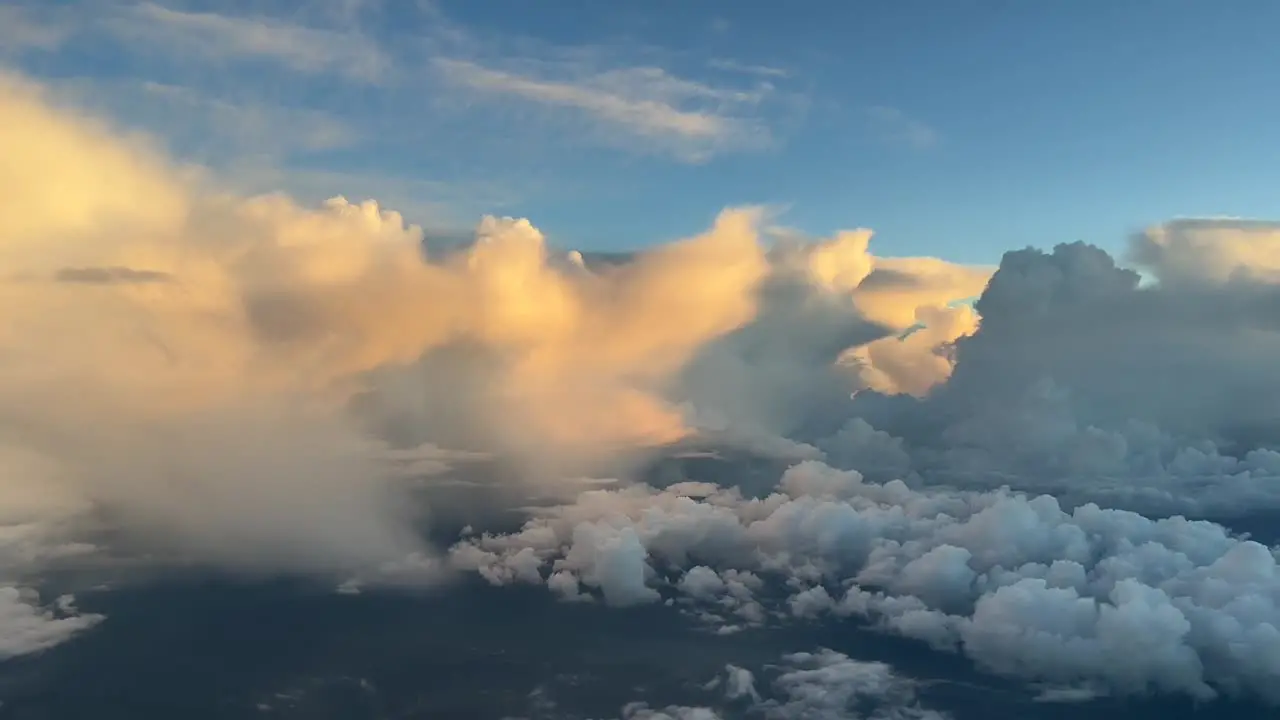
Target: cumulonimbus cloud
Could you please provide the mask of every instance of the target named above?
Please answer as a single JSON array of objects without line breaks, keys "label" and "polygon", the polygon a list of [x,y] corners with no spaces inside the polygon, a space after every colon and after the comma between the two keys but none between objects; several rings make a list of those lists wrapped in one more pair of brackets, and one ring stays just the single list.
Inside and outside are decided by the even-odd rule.
[{"label": "cumulonimbus cloud", "polygon": [[847,617],[966,656],[987,671],[1041,683],[1043,701],[1081,701],[1103,694],[1172,693],[1205,700],[1224,695],[1280,704],[1272,680],[1280,664],[1280,549],[1231,530],[1265,528],[1280,504],[1280,443],[1275,411],[1280,375],[1275,366],[1280,288],[1270,273],[1269,230],[1260,223],[1203,221],[1152,228],[1141,236],[1135,257],[1156,281],[1147,284],[1100,249],[1081,244],[1008,252],[974,306],[981,324],[952,343],[950,373],[918,397],[869,391],[842,406],[797,400],[805,409],[784,439],[811,448],[813,457],[786,470],[775,487],[750,488],[744,467],[725,467],[717,481],[587,491],[571,503],[542,508],[516,533],[464,537],[449,559],[497,584],[535,582],[568,600],[626,605],[666,600],[721,632],[815,618]]},{"label": "cumulonimbus cloud", "polygon": [[[726,210],[709,230],[686,240],[649,249],[616,266],[586,266],[551,249],[538,229],[523,219],[485,218],[468,248],[425,257],[423,232],[394,212],[337,198],[313,209],[283,196],[239,197],[168,157],[145,138],[123,135],[99,120],[52,102],[40,86],[6,73],[0,80],[0,156],[0,258],[6,274],[0,284],[0,453],[12,461],[0,479],[0,493],[20,525],[73,530],[78,522],[108,523],[134,542],[170,555],[251,568],[354,572],[391,563],[431,576],[434,566],[415,526],[418,515],[392,459],[421,444],[514,455],[533,468],[620,457],[697,434],[699,412],[725,414],[731,394],[691,392],[689,368],[735,367],[744,382],[776,375],[779,365],[745,358],[731,336],[766,331],[773,319],[819,304],[842,308],[867,342],[894,335],[918,312],[885,313],[887,302],[943,307],[934,275],[901,272],[862,299],[837,263],[881,267],[860,239],[842,256],[798,250],[785,258],[770,248],[759,209]],[[751,405],[752,429],[780,427],[771,397]],[[923,386],[886,364],[876,387]],[[844,352],[811,333],[802,337],[818,360]],[[848,367],[842,375],[854,387],[874,368]],[[875,294],[897,283],[902,291],[890,301]]]}]

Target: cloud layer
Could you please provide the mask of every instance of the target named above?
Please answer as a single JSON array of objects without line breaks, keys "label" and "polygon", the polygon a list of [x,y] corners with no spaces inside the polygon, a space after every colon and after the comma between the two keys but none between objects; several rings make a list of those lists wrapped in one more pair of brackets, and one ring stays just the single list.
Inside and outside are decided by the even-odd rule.
[{"label": "cloud layer", "polygon": [[1221,525],[1175,518],[1156,520],[1091,504],[1066,511],[1054,498],[1014,493],[914,490],[899,480],[869,484],[859,474],[808,461],[786,471],[775,491],[755,499],[714,485],[687,483],[660,490],[644,487],[586,492],[571,505],[546,508],[514,535],[486,535],[462,541],[450,554],[454,566],[476,570],[494,584],[534,582],[574,602],[593,599],[622,606],[666,600],[708,621],[717,632],[833,614],[863,618],[883,630],[921,640],[939,649],[963,652],[988,671],[1098,693],[1180,692],[1204,700],[1222,693],[1279,702],[1272,679],[1280,668],[1280,572],[1275,549],[1233,536]]}]

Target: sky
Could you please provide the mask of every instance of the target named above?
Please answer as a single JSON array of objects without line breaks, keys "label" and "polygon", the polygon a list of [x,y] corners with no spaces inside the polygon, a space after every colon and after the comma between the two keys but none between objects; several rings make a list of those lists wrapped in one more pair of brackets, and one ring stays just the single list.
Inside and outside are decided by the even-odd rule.
[{"label": "sky", "polygon": [[6,63],[127,125],[155,135],[177,155],[220,170],[250,191],[285,190],[305,199],[373,197],[429,228],[469,230],[483,213],[530,217],[556,245],[594,250],[631,249],[687,235],[728,205],[761,204],[777,209],[779,223],[817,236],[859,226],[875,229],[880,252],[994,264],[1005,248],[1081,240],[1114,249],[1134,230],[1181,216],[1274,216],[1277,154],[1272,121],[1280,101],[1268,90],[1280,53],[1268,33],[1280,18],[1280,7],[1268,0],[1077,2],[989,0],[877,2],[800,2],[787,8],[715,0],[599,3],[571,0],[547,6],[496,0],[265,2],[69,3],[18,0],[0,5],[0,53]]}]

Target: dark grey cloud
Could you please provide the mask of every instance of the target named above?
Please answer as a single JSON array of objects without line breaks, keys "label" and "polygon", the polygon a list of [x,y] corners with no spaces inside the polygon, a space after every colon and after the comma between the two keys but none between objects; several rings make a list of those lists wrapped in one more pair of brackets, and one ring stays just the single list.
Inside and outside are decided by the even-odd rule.
[{"label": "dark grey cloud", "polygon": [[74,267],[62,268],[55,273],[55,281],[62,283],[98,285],[137,284],[170,282],[171,277],[168,273],[149,270],[143,270],[120,266],[110,266],[106,267]]}]

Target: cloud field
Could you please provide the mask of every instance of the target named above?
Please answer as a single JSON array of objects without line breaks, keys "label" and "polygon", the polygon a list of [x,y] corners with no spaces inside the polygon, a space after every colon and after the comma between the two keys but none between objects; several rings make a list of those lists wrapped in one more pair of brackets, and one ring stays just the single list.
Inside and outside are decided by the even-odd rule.
[{"label": "cloud field", "polygon": [[[1248,519],[1280,510],[1280,226],[1248,220],[1176,220],[1134,236],[1123,259],[1082,244],[1008,251],[998,269],[875,255],[866,229],[807,239],[782,228],[765,208],[727,208],[704,230],[608,264],[554,246],[526,219],[483,217],[467,248],[432,252],[422,229],[372,201],[304,205],[282,195],[240,197],[203,169],[178,163],[150,139],[121,132],[10,73],[0,84],[0,350],[0,658],[44,650],[107,619],[78,612],[71,597],[40,597],[45,573],[121,559],[206,564],[220,569],[445,586],[453,573],[478,573],[493,584],[541,584],[568,602],[667,603],[718,632],[849,617],[969,658],[986,671],[1042,684],[1053,697],[1159,692],[1207,699],[1226,694],[1280,704],[1280,582],[1274,538],[1241,536]],[[539,498],[516,532],[469,532],[450,547],[431,547],[421,527],[435,491],[451,482],[462,457],[492,457],[519,469],[502,499]],[[786,700],[759,701],[750,678],[730,673],[725,686],[780,718],[824,713],[807,686],[849,676],[844,688],[901,686],[888,670],[820,652],[791,656],[774,684]],[[748,454],[790,467],[765,488],[744,481],[644,483],[642,469],[674,451]],[[693,710],[634,708],[625,717],[704,717]]]}]

